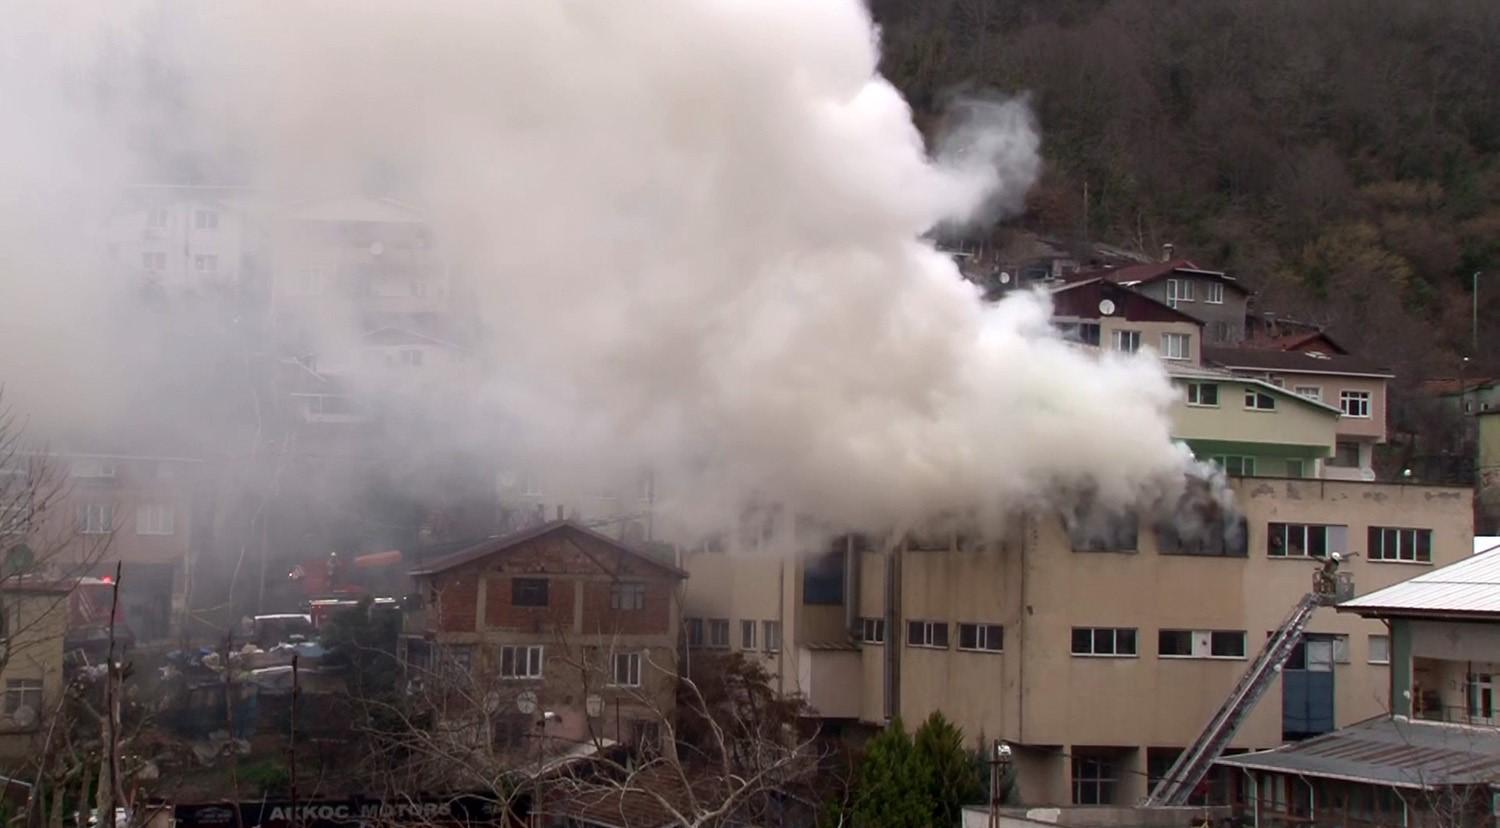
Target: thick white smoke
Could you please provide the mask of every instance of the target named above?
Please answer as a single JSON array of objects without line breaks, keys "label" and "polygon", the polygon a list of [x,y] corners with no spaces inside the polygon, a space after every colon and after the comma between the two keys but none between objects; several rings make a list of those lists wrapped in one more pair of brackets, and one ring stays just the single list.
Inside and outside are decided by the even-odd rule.
[{"label": "thick white smoke", "polygon": [[[114,10],[109,20],[37,7],[15,13],[0,41],[12,56],[0,81],[9,114],[0,185],[23,180],[48,216],[141,174],[140,154],[167,148],[235,162],[232,173],[281,202],[358,191],[378,169],[397,194],[429,214],[445,255],[468,284],[487,331],[471,378],[423,395],[442,425],[430,438],[446,449],[492,439],[500,421],[533,461],[581,474],[624,475],[647,465],[656,471],[659,508],[682,530],[725,526],[748,502],[772,502],[842,527],[881,530],[941,513],[993,516],[1084,485],[1114,504],[1174,491],[1183,461],[1167,435],[1170,386],[1152,358],[1086,354],[1053,335],[1045,300],[1024,295],[990,306],[922,236],[938,224],[1014,212],[1038,171],[1038,135],[1024,102],[973,104],[934,162],[898,92],[877,74],[878,36],[859,0],[671,0],[517,3],[458,0],[440,5],[365,0],[293,4],[220,3]],[[118,83],[108,107],[84,92],[67,99],[57,92],[116,52],[161,63],[160,83]],[[3,375],[81,351],[4,341]],[[49,204],[46,176],[80,152],[84,182]],[[0,306],[49,294],[6,265]],[[13,237],[27,206],[4,201],[0,218]]]}]

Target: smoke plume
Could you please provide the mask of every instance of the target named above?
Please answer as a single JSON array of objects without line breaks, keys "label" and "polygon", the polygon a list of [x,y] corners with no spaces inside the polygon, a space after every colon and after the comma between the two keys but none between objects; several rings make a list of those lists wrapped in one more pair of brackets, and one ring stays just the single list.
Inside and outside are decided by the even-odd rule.
[{"label": "smoke plume", "polygon": [[[1045,297],[1021,294],[990,305],[923,236],[938,226],[1013,215],[1039,171],[1039,133],[1026,100],[964,102],[931,153],[900,94],[878,74],[877,33],[860,1],[444,2],[334,1],[304,3],[126,4],[88,15],[46,3],[13,8],[0,38],[0,92],[11,123],[0,144],[0,372],[35,422],[77,429],[140,429],[164,423],[209,445],[235,444],[216,430],[266,405],[231,377],[257,350],[243,344],[250,313],[224,312],[206,299],[144,302],[92,244],[127,185],[181,182],[248,185],[268,215],[307,200],[375,193],[412,205],[427,217],[460,306],[480,322],[459,368],[419,384],[367,377],[363,392],[399,408],[413,426],[389,461],[417,453],[619,483],[652,469],[662,530],[686,536],[731,524],[749,503],[767,503],[841,527],[880,531],[943,513],[992,519],[1086,484],[1098,501],[1118,505],[1177,496],[1185,458],[1168,437],[1169,384],[1152,356],[1087,353],[1053,334]],[[334,314],[311,347],[330,348],[357,332]]]}]

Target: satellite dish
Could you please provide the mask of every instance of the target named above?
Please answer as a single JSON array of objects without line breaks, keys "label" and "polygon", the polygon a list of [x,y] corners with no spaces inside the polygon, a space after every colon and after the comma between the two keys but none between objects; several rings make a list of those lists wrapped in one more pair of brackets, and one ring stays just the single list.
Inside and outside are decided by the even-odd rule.
[{"label": "satellite dish", "polygon": [[11,718],[17,726],[24,728],[29,727],[35,724],[38,718],[37,713],[33,708],[27,705],[21,705],[14,710],[11,714]]},{"label": "satellite dish", "polygon": [[1001,284],[1009,284],[1012,279],[1010,272],[1002,271],[999,276],[999,280]]},{"label": "satellite dish", "polygon": [[602,697],[597,694],[589,694],[586,699],[586,711],[588,716],[592,718],[597,718],[602,714],[604,705]]},{"label": "satellite dish", "polygon": [[516,701],[517,708],[522,714],[531,715],[537,710],[538,704],[536,693],[530,690],[526,690],[518,695]]},{"label": "satellite dish", "polygon": [[370,254],[374,256],[380,256],[383,252],[383,244],[378,241],[371,243],[369,250]]},{"label": "satellite dish", "polygon": [[499,710],[501,702],[500,694],[496,691],[491,691],[487,692],[483,701],[486,714],[492,715]]},{"label": "satellite dish", "polygon": [[1116,310],[1116,305],[1111,299],[1104,299],[1099,302],[1098,308],[1101,313],[1106,316],[1113,315]]}]

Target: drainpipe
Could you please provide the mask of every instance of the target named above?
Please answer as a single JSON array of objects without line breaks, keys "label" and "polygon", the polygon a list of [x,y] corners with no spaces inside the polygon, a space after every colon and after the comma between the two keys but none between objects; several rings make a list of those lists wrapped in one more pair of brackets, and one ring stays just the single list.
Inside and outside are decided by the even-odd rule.
[{"label": "drainpipe", "polygon": [[1410,824],[1409,813],[1409,804],[1404,796],[1402,796],[1400,789],[1393,786],[1390,788],[1393,792],[1402,803],[1402,820],[1401,822],[1402,828],[1406,828]]},{"label": "drainpipe", "polygon": [[901,616],[900,602],[901,596],[901,553],[904,546],[905,531],[897,531],[888,540],[885,552],[886,562],[885,605],[885,699],[885,716],[888,726],[901,712],[900,698],[901,683],[900,666],[901,636],[900,620]]},{"label": "drainpipe", "polygon": [[846,629],[852,638],[857,640],[860,636],[859,624],[860,594],[860,581],[862,562],[862,553],[855,542],[853,534],[845,537],[845,623]]},{"label": "drainpipe", "polygon": [[1248,781],[1248,792],[1251,803],[1252,824],[1253,828],[1260,828],[1260,799],[1258,781],[1254,774],[1249,769],[1241,767],[1241,771],[1245,776]]}]

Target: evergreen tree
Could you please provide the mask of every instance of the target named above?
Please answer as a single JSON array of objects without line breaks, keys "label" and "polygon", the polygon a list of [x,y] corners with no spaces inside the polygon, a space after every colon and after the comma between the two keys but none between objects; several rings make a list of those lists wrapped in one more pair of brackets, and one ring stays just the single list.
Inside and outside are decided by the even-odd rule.
[{"label": "evergreen tree", "polygon": [[931,820],[934,825],[952,826],[959,824],[963,804],[980,802],[983,794],[981,780],[968,752],[964,749],[962,731],[935,710],[916,732],[913,747],[917,766],[925,777],[928,796],[932,804]]},{"label": "evergreen tree", "polygon": [[897,717],[889,727],[870,741],[857,777],[850,824],[862,826],[886,826],[890,828],[928,828],[932,823],[934,807],[928,783],[928,775],[920,764],[912,740],[904,730],[901,720]]}]

